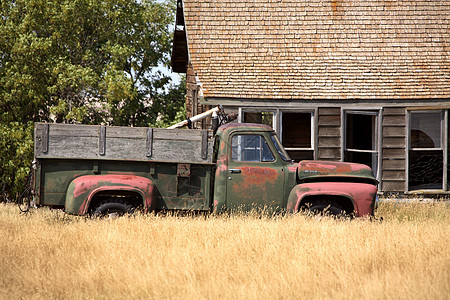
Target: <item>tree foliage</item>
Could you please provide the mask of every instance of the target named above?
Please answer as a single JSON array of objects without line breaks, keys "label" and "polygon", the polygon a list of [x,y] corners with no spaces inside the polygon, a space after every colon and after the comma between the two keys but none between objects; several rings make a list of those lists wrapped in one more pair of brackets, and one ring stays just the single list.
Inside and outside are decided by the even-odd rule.
[{"label": "tree foliage", "polygon": [[171,27],[174,17],[175,3],[153,0],[1,0],[0,5],[0,148],[2,155],[0,169],[2,182],[12,187],[25,176],[17,170],[29,164],[32,151],[31,138],[33,123],[37,121],[134,126],[163,126],[183,114],[184,83],[177,85],[159,71],[154,71],[154,67],[167,65],[171,46]]}]

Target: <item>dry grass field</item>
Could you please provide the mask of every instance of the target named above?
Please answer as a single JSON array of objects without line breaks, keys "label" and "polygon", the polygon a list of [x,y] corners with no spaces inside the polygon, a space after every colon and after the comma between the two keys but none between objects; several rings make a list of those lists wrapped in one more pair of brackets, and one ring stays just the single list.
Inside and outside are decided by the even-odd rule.
[{"label": "dry grass field", "polygon": [[390,203],[382,202],[376,214],[384,217],[384,221],[317,219],[301,215],[270,217],[258,215],[187,217],[140,215],[112,220],[94,220],[67,215],[59,211],[42,208],[25,215],[14,205],[0,204],[0,297],[5,299],[32,298],[118,299],[125,298],[176,299],[409,299],[450,299],[450,204],[442,202],[428,203]]}]

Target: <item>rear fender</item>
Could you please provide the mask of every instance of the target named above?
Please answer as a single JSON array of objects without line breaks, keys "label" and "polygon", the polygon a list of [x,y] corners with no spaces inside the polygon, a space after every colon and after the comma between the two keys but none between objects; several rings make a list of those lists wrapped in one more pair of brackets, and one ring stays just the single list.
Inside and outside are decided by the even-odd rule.
[{"label": "rear fender", "polygon": [[75,178],[69,185],[66,195],[65,206],[65,211],[69,213],[80,215],[84,215],[88,213],[89,206],[94,196],[100,192],[132,192],[140,195],[143,200],[143,205],[146,210],[154,209],[156,196],[156,188],[153,181],[144,177],[132,175],[87,175]]},{"label": "rear fender", "polygon": [[290,193],[287,204],[287,211],[291,213],[298,212],[308,197],[315,197],[326,196],[327,198],[335,196],[337,200],[337,204],[339,204],[339,198],[345,198],[352,203],[353,209],[357,216],[369,215],[373,215],[373,203],[375,199],[377,189],[374,185],[363,183],[339,182],[317,182],[315,183],[305,183],[295,186]]}]

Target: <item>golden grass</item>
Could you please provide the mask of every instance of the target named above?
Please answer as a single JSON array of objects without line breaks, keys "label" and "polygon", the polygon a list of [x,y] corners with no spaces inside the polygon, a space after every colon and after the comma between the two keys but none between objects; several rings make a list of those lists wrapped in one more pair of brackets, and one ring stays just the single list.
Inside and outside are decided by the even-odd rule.
[{"label": "golden grass", "polygon": [[297,215],[290,217],[268,217],[257,215],[186,217],[141,215],[113,220],[91,220],[41,208],[27,215],[19,214],[17,206],[0,204],[0,298],[91,298],[222,299],[362,299],[448,299],[450,294],[450,204],[441,203],[382,203],[376,215],[384,217],[384,221],[318,219]]}]

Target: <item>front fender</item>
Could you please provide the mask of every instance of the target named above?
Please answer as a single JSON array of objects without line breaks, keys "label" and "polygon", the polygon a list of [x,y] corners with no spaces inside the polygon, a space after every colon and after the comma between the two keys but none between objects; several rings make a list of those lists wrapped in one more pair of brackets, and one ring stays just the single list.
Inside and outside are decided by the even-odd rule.
[{"label": "front fender", "polygon": [[156,194],[155,185],[153,181],[144,177],[132,175],[87,175],[75,178],[69,185],[66,193],[65,206],[65,211],[69,213],[80,215],[85,215],[88,211],[88,209],[93,197],[99,192],[106,191],[125,191],[137,193],[143,198],[143,204],[146,209],[153,208],[155,204]]},{"label": "front fender", "polygon": [[298,212],[306,197],[315,196],[331,196],[344,197],[348,199],[352,202],[355,213],[356,211],[356,216],[371,215],[373,214],[373,205],[375,200],[377,189],[375,185],[363,183],[341,182],[317,182],[313,183],[305,183],[297,185],[292,189],[288,198],[287,207],[287,213],[293,213]]}]

